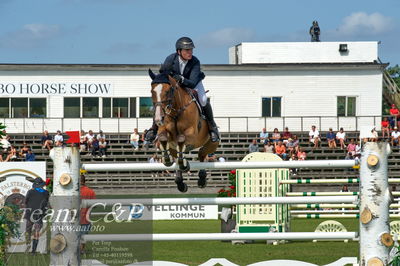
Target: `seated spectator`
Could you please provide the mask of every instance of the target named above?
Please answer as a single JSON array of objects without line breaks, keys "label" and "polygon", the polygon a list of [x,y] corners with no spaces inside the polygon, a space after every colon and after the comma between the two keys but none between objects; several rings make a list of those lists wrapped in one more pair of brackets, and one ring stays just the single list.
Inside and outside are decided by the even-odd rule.
[{"label": "seated spectator", "polygon": [[29,148],[28,152],[25,157],[25,161],[35,161],[35,155],[32,150],[32,149]]},{"label": "seated spectator", "polygon": [[276,145],[281,139],[281,135],[278,130],[279,129],[275,128],[272,134],[272,138],[271,139],[274,145],[276,146]]},{"label": "seated spectator", "polygon": [[[310,142],[313,146],[313,148],[317,148],[319,145],[320,138],[320,134],[318,130],[317,130],[315,125],[314,124],[309,132],[309,140]],[[299,156],[298,157],[299,159]]]},{"label": "seated spectator", "polygon": [[391,142],[393,147],[396,146],[400,145],[399,144],[400,132],[399,132],[397,127],[394,127],[394,131],[391,134]]},{"label": "seated spectator", "polygon": [[268,141],[270,142],[267,142],[264,146],[264,152],[269,153],[274,153],[274,145],[272,145],[272,142]]},{"label": "seated spectator", "polygon": [[81,130],[80,133],[80,152],[83,152],[87,150],[87,142],[86,135],[84,130]]},{"label": "seated spectator", "polygon": [[343,185],[341,190],[339,191],[342,192],[350,192],[350,190],[349,190],[347,185]]},{"label": "seated spectator", "polygon": [[251,144],[250,144],[248,148],[249,152],[250,153],[254,152],[258,152],[259,151],[259,147],[257,143],[257,140],[255,139],[254,138]]},{"label": "seated spectator", "polygon": [[138,130],[139,129],[135,128],[133,133],[130,136],[130,142],[132,146],[135,149],[133,150],[138,150],[139,148],[139,141],[140,137],[138,131]]},{"label": "seated spectator", "polygon": [[205,158],[205,162],[216,162],[217,160],[217,155],[216,157],[215,153],[209,153]]},{"label": "seated spectator", "polygon": [[347,152],[345,158],[345,160],[353,160],[354,158],[354,156],[349,152]]},{"label": "seated spectator", "polygon": [[390,136],[389,122],[387,117],[384,117],[382,122],[381,123],[382,139],[385,139],[385,137],[389,138]]},{"label": "seated spectator", "polygon": [[[160,161],[156,153],[154,153],[148,160],[149,163],[159,163]],[[158,173],[160,172],[154,171],[156,172],[152,172],[151,176],[154,177],[158,177]]]},{"label": "seated spectator", "polygon": [[15,159],[17,159],[18,154],[17,149],[13,146],[12,145],[5,160],[3,161],[6,162],[11,161]]},{"label": "seated spectator", "polygon": [[266,128],[263,128],[262,131],[259,136],[260,140],[260,143],[263,144],[267,143],[269,141],[268,139],[269,135],[266,130]]},{"label": "seated spectator", "polygon": [[43,133],[43,134],[41,138],[42,147],[43,149],[48,148],[46,149],[51,150],[51,145],[53,145],[53,139],[49,134],[47,130],[46,129]]},{"label": "seated spectator", "polygon": [[85,135],[87,144],[87,149],[90,150],[91,150],[93,140],[95,136],[92,130],[89,130],[87,134]]},{"label": "seated spectator", "polygon": [[347,152],[350,153],[354,156],[356,153],[356,144],[354,140],[355,139],[351,139],[349,144],[347,146]]},{"label": "seated spectator", "polygon": [[26,144],[24,141],[23,146],[20,150],[19,155],[19,157],[24,158],[26,157],[26,155],[28,152],[30,148],[28,147],[27,142]]},{"label": "seated spectator", "polygon": [[150,142],[146,140],[146,135],[148,130],[146,128],[141,136],[142,147],[146,150],[148,150],[149,147],[151,143]]},{"label": "seated spectator", "polygon": [[286,142],[287,144],[289,138],[292,138],[292,134],[289,131],[288,127],[285,127],[284,132],[282,134],[282,139],[284,144],[286,145]]},{"label": "seated spectator", "polygon": [[10,139],[11,139],[9,135],[7,135],[6,130],[3,130],[3,136],[2,134],[0,141],[1,145],[1,149],[2,148],[4,152],[8,152],[8,149],[12,147],[11,146]]},{"label": "seated spectator", "polygon": [[63,146],[63,140],[64,142],[63,136],[60,130],[57,130],[57,134],[54,136],[54,140],[55,146],[60,147],[58,146]]},{"label": "seated spectator", "polygon": [[346,137],[346,133],[345,133],[343,128],[340,128],[339,132],[337,132],[336,137],[336,138],[339,142],[340,146],[341,149],[345,149],[346,147],[345,143]]},{"label": "seated spectator", "polygon": [[294,147],[297,148],[295,147],[299,146],[299,141],[297,135],[293,135],[293,139]]},{"label": "seated spectator", "polygon": [[279,141],[277,145],[275,147],[275,154],[282,158],[284,160],[286,160],[287,157],[286,148],[282,141]]},{"label": "seated spectator", "polygon": [[[292,138],[289,138],[287,144],[286,142],[287,152],[289,155],[290,158],[294,153],[295,151],[295,147],[296,147],[294,142]],[[298,143],[297,144],[298,146]]]},{"label": "seated spectator", "polygon": [[[298,169],[296,168],[291,168],[290,171],[291,174],[295,176],[296,174],[297,176]],[[296,155],[293,153],[290,157],[289,161],[296,161],[297,159]]]},{"label": "seated spectator", "polygon": [[104,131],[100,130],[96,137],[98,138],[96,139],[100,141],[100,139],[104,139],[104,141],[107,141],[106,136],[103,132]]},{"label": "seated spectator", "polygon": [[91,148],[91,153],[93,157],[96,157],[98,152],[99,152],[99,142],[95,136],[94,136],[91,141],[90,150]]},{"label": "seated spectator", "polygon": [[297,150],[296,155],[298,160],[301,161],[306,159],[306,152],[302,150],[303,149],[299,146],[297,146]]},{"label": "seated spectator", "polygon": [[371,130],[371,137],[369,139],[370,142],[377,142],[379,137],[375,127]]},{"label": "seated spectator", "polygon": [[358,140],[356,142],[355,153],[355,157],[361,157],[361,146]]},{"label": "seated spectator", "polygon": [[106,156],[107,147],[107,143],[105,139],[104,138],[100,138],[98,143],[99,145],[99,152],[101,157],[105,158]]},{"label": "seated spectator", "polygon": [[226,159],[224,157],[220,156],[218,158],[218,162],[226,162]]},{"label": "seated spectator", "polygon": [[328,143],[328,147],[331,148],[336,148],[336,135],[333,131],[332,128],[329,128],[329,131],[326,136]]}]

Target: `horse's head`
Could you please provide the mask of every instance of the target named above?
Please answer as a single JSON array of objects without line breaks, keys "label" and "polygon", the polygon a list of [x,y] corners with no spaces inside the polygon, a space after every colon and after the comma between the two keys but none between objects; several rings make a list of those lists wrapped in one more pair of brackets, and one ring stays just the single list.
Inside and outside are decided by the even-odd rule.
[{"label": "horse's head", "polygon": [[152,87],[151,91],[153,104],[155,111],[154,120],[157,125],[160,126],[164,125],[164,119],[165,115],[170,113],[172,109],[172,103],[174,95],[174,91],[177,85],[176,81],[167,74],[162,73],[155,75],[149,68],[149,75],[152,79],[151,87]]}]

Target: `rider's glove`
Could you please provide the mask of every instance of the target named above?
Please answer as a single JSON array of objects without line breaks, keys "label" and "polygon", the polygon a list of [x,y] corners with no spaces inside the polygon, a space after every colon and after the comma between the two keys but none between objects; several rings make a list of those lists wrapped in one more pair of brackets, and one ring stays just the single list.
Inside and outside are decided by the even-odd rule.
[{"label": "rider's glove", "polygon": [[184,77],[182,75],[178,74],[174,74],[173,77],[178,83],[182,83],[184,79]]}]

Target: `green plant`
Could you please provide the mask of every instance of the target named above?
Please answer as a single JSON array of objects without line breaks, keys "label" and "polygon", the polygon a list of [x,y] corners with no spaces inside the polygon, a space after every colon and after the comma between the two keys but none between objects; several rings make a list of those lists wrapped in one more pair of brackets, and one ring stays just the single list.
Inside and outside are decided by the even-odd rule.
[{"label": "green plant", "polygon": [[17,205],[4,205],[0,210],[0,266],[6,266],[6,248],[8,243],[11,238],[20,236],[19,230],[19,224],[18,222],[20,218],[22,212]]},{"label": "green plant", "polygon": [[217,197],[236,197],[236,170],[231,170],[228,176],[229,180],[229,184],[230,184],[228,189],[223,188],[218,191],[218,193]]}]

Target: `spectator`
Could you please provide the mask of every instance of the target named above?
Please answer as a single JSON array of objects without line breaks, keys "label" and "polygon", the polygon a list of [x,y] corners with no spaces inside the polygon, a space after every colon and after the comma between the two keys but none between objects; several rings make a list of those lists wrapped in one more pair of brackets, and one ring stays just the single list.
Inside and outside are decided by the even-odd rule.
[{"label": "spectator", "polygon": [[216,162],[217,160],[217,155],[216,157],[215,153],[209,153],[205,158],[205,162]]},{"label": "spectator", "polygon": [[[148,162],[151,163],[159,163],[160,161],[156,153],[155,153],[149,158]],[[158,177],[158,173],[160,172],[155,171],[157,172],[152,172],[152,175],[150,176],[154,177]]]},{"label": "spectator", "polygon": [[354,158],[354,156],[349,152],[347,152],[345,158],[345,160],[353,160]]},{"label": "spectator", "polygon": [[107,143],[105,139],[104,138],[100,138],[98,143],[99,145],[99,152],[101,157],[104,158],[106,157],[107,145]]},{"label": "spectator", "polygon": [[307,156],[306,155],[306,154],[299,145],[298,147],[297,145],[297,150],[296,154],[299,161],[305,160]]},{"label": "spectator", "polygon": [[[297,176],[298,169],[296,168],[291,168],[290,170],[291,174],[295,176],[296,174]],[[295,154],[293,154],[295,153],[291,154],[289,161],[296,161],[297,159]]]},{"label": "spectator", "polygon": [[226,159],[224,157],[220,156],[218,158],[218,162],[226,162]]},{"label": "spectator", "polygon": [[377,142],[379,137],[375,127],[371,130],[371,136],[369,140],[369,141],[373,142]]},{"label": "spectator", "polygon": [[146,128],[141,136],[141,141],[143,146],[142,147],[146,150],[148,150],[150,143],[147,139],[146,141],[146,137],[145,137],[147,133],[148,130]]},{"label": "spectator", "polygon": [[270,141],[268,142],[264,145],[264,152],[269,153],[274,153],[274,147]]},{"label": "spectator", "polygon": [[[80,237],[89,233],[91,228],[91,223],[89,218],[90,214],[89,212],[88,214],[89,208],[81,208],[80,213]],[[86,178],[84,174],[84,171],[81,172],[80,182],[81,186],[80,187],[80,195],[81,199],[96,199],[96,195],[94,191],[86,185]],[[80,253],[84,253],[85,251],[85,242],[81,240],[80,243]]]},{"label": "spectator", "polygon": [[347,185],[343,185],[341,190],[339,191],[342,192],[350,192],[350,190],[349,190]]},{"label": "spectator", "polygon": [[105,142],[106,140],[106,135],[102,132],[104,131],[100,130],[96,137],[97,137],[97,140],[104,139]]},{"label": "spectator", "polygon": [[57,134],[54,136],[54,140],[55,146],[60,147],[58,146],[63,146],[63,142],[64,140],[60,130],[57,130]]},{"label": "spectator", "polygon": [[20,151],[19,154],[19,155],[21,158],[25,158],[27,153],[28,153],[29,149],[30,149],[27,144],[27,142],[26,144],[24,141],[23,146]]},{"label": "spectator", "polygon": [[355,157],[359,158],[361,155],[361,146],[358,140],[356,141],[355,156]]},{"label": "spectator", "polygon": [[49,198],[49,192],[44,189],[45,182],[41,177],[37,177],[34,181],[31,189],[27,192],[25,199],[25,212],[24,219],[26,219],[26,233],[27,253],[32,245],[32,255],[35,255],[39,240],[40,234],[41,229],[43,225],[43,219],[45,215],[48,208]]},{"label": "spectator", "polygon": [[86,135],[84,130],[81,130],[80,133],[80,152],[83,152],[87,150],[87,140]]},{"label": "spectator", "polygon": [[276,147],[276,145],[281,139],[281,136],[277,128],[275,128],[272,134],[272,141]]},{"label": "spectator", "polygon": [[397,123],[398,122],[397,119],[399,115],[399,111],[396,106],[395,104],[392,104],[390,111],[390,115],[392,116],[394,122],[394,126],[398,126]]},{"label": "spectator", "polygon": [[90,150],[91,150],[92,144],[93,141],[95,136],[92,130],[89,130],[87,134],[85,136],[87,145],[87,149]]},{"label": "spectator", "polygon": [[32,148],[31,150],[29,147],[28,152],[25,157],[25,161],[35,161],[35,155],[32,150]]},{"label": "spectator", "polygon": [[259,151],[259,147],[257,143],[257,140],[255,139],[254,138],[251,144],[250,144],[248,148],[249,152],[250,153],[254,152],[258,152]]},{"label": "spectator", "polygon": [[16,159],[17,159],[18,154],[17,149],[13,146],[11,146],[10,150],[7,155],[6,159],[3,161],[6,162]]},{"label": "spectator", "polygon": [[282,134],[282,139],[284,144],[286,145],[286,142],[287,144],[289,138],[292,138],[292,135],[289,130],[288,127],[285,127],[284,132]]},{"label": "spectator", "polygon": [[290,157],[294,154],[295,148],[295,144],[292,138],[289,138],[287,143],[286,144],[287,150]]},{"label": "spectator", "polygon": [[397,127],[394,127],[394,131],[391,134],[391,142],[393,147],[398,146],[399,144],[400,132],[399,132]]},{"label": "spectator", "polygon": [[284,160],[286,160],[287,156],[286,149],[285,145],[283,145],[282,141],[279,141],[275,148],[275,154],[282,158]]},{"label": "spectator", "polygon": [[295,147],[299,146],[299,141],[297,135],[293,135],[293,139],[294,147],[297,148]]},{"label": "spectator", "polygon": [[99,142],[95,136],[94,136],[91,141],[90,150],[91,148],[91,153],[93,157],[96,157],[98,152],[99,152]]},{"label": "spectator", "polygon": [[266,130],[266,128],[263,128],[261,133],[260,134],[259,139],[260,137],[260,143],[263,144],[267,143],[269,141],[268,139],[269,135]]},{"label": "spectator", "polygon": [[[313,146],[313,148],[317,148],[319,146],[320,134],[318,130],[317,130],[315,125],[314,124],[311,128],[311,130],[309,132],[309,140],[310,142]],[[298,157],[300,160],[299,156]]]},{"label": "spectator", "polygon": [[352,156],[355,156],[356,152],[356,145],[354,139],[351,139],[350,142],[347,147],[347,152],[352,154]]},{"label": "spectator", "polygon": [[381,123],[382,139],[386,139],[385,138],[386,135],[388,139],[390,137],[389,122],[387,118],[388,117],[384,117],[382,122]]},{"label": "spectator", "polygon": [[328,147],[331,148],[336,148],[336,135],[333,131],[332,128],[329,128],[329,131],[326,136],[328,143]]},{"label": "spectator", "polygon": [[47,130],[46,129],[43,133],[42,137],[41,138],[42,147],[43,149],[48,148],[46,149],[51,150],[51,145],[53,145],[53,141],[51,136],[49,134]]},{"label": "spectator", "polygon": [[130,142],[132,146],[135,149],[133,150],[138,150],[139,148],[139,141],[140,137],[138,131],[138,130],[139,129],[135,128],[133,133],[130,136]]},{"label": "spectator", "polygon": [[8,150],[11,146],[10,139],[11,139],[9,135],[7,135],[6,130],[2,130],[3,134],[0,139],[1,147],[3,150],[3,152],[7,152]]},{"label": "spectator", "polygon": [[337,131],[336,138],[339,142],[341,149],[345,149],[346,147],[345,143],[346,137],[346,133],[345,133],[343,128],[341,127],[339,131],[338,133]]}]

